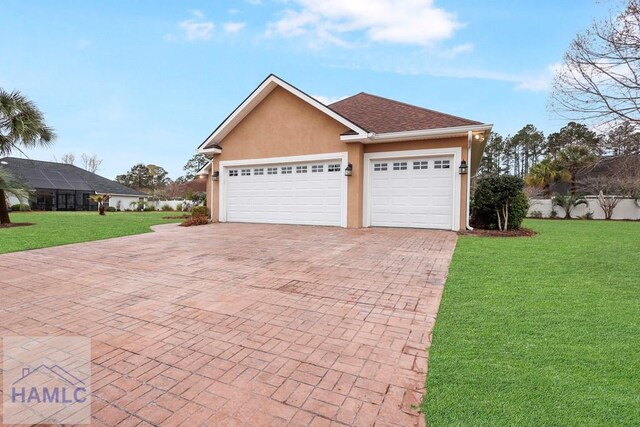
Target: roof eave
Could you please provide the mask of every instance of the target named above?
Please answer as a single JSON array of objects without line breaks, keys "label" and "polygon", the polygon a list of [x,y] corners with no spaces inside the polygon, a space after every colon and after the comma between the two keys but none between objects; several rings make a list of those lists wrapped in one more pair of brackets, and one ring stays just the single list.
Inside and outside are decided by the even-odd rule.
[{"label": "roof eave", "polygon": [[384,133],[369,133],[365,135],[344,135],[340,137],[341,141],[346,142],[359,142],[365,144],[369,144],[418,140],[445,138],[463,136],[467,136],[468,132],[489,132],[493,126],[492,124],[480,124],[478,125],[473,125],[452,127],[431,129],[408,131]]},{"label": "roof eave", "polygon": [[271,73],[225,120],[224,120],[198,148],[198,152],[220,143],[228,134],[234,128],[263,100],[277,87],[281,87],[334,119],[349,128],[361,135],[365,135],[366,131],[314,98]]}]

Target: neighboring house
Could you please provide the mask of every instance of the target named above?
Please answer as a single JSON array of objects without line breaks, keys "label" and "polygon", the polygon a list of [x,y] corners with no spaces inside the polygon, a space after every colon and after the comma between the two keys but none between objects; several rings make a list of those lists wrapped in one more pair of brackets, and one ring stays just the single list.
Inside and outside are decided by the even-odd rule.
[{"label": "neighboring house", "polygon": [[353,228],[375,226],[434,228],[452,230],[464,229],[468,223],[470,177],[476,173],[492,125],[462,118],[363,93],[358,94],[329,105],[325,105],[274,75],[269,75],[213,132],[198,148],[199,152],[212,157],[212,161],[199,172],[208,175],[208,201],[214,220],[222,222],[243,222],[330,225]]},{"label": "neighboring house", "polygon": [[[97,210],[97,204],[90,199],[90,195],[101,194],[110,194],[111,197],[107,205],[117,207],[123,210],[129,208],[131,202],[146,198],[147,194],[130,188],[73,165],[11,157],[0,158],[4,168],[21,178],[35,190],[29,201],[31,208],[37,210],[80,211]],[[14,204],[20,203],[16,198],[10,198],[9,203]]]}]

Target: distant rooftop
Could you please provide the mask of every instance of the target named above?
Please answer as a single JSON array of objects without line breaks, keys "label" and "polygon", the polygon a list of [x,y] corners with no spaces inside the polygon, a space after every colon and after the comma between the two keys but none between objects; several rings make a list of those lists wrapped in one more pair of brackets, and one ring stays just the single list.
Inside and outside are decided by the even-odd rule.
[{"label": "distant rooftop", "polygon": [[20,177],[34,188],[39,189],[80,191],[91,191],[100,194],[106,194],[127,195],[144,197],[146,194],[73,165],[68,164],[11,157],[0,158],[0,161],[8,164],[0,166]]}]

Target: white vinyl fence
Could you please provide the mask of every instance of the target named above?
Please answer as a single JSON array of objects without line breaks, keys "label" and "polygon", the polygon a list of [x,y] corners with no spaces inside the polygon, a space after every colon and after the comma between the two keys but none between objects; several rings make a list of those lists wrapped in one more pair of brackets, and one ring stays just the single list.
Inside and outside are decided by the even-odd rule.
[{"label": "white vinyl fence", "polygon": [[[612,219],[640,220],[640,208],[633,199],[622,199],[616,207],[613,214]],[[572,210],[572,217],[579,217],[589,212],[593,212],[594,219],[605,219],[603,210],[601,209],[595,196],[585,198],[588,202],[588,206],[582,205],[578,206]],[[531,217],[533,212],[538,211],[542,213],[543,217],[547,218],[551,216],[552,207],[552,203],[550,199],[530,199],[530,207],[527,215]],[[564,210],[556,205],[555,209],[558,213],[558,217],[563,218],[565,214]]]}]

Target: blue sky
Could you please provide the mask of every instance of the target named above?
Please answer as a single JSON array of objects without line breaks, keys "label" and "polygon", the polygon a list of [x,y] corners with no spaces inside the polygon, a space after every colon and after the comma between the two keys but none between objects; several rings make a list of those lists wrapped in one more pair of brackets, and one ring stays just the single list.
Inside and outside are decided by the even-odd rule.
[{"label": "blue sky", "polygon": [[67,152],[97,154],[103,161],[99,174],[112,178],[139,162],[163,165],[173,179],[182,174],[182,167],[202,140],[270,73],[274,73],[322,101],[335,100],[363,91],[493,124],[495,131],[506,135],[531,122],[547,134],[561,127],[564,121],[547,112],[548,92],[553,69],[562,62],[562,55],[575,33],[588,27],[592,20],[606,15],[609,4],[592,0],[535,1],[411,0],[362,0],[116,1],[44,1],[0,0],[0,86],[7,90],[20,90],[39,105],[59,136],[52,149],[28,151],[29,157],[52,161]]}]

